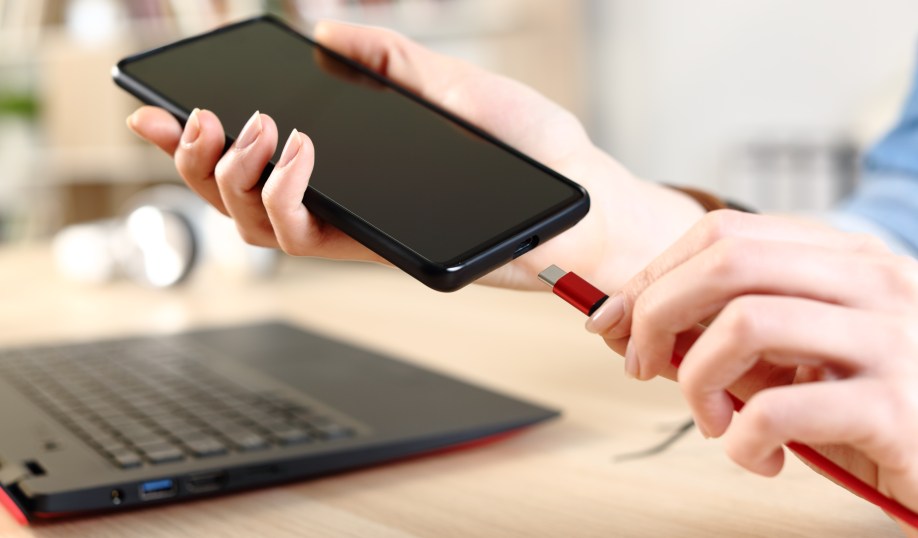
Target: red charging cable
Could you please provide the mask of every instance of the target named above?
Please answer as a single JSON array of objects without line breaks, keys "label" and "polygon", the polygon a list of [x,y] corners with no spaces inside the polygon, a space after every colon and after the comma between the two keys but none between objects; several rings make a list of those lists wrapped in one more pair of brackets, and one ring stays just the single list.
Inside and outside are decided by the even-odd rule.
[{"label": "red charging cable", "polygon": [[[883,494],[808,445],[794,441],[788,441],[786,446],[811,465],[821,470],[828,476],[851,491],[877,506],[892,516],[907,523],[913,527],[918,528],[918,514],[895,500]],[[553,265],[539,274],[539,279],[551,286],[554,293],[585,314],[590,316],[608,299],[607,295],[573,272],[567,272]],[[734,410],[738,412],[742,410],[744,402],[732,394],[728,393],[733,403]],[[682,360],[681,356],[674,356],[672,360],[673,365],[678,367]]]}]

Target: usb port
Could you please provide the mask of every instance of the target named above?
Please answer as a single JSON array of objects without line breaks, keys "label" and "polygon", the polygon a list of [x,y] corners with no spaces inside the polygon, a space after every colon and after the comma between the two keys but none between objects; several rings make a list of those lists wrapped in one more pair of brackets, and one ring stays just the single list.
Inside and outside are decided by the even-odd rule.
[{"label": "usb port", "polygon": [[519,244],[515,249],[512,256],[514,259],[522,255],[531,250],[537,246],[539,242],[538,236],[533,236],[526,239]]},{"label": "usb port", "polygon": [[139,496],[142,501],[147,501],[172,497],[177,493],[177,487],[174,479],[162,479],[145,482],[141,484],[139,488]]},{"label": "usb port", "polygon": [[225,486],[227,479],[226,473],[222,471],[216,472],[207,472],[190,475],[185,482],[186,489],[192,493],[202,493],[216,491],[220,490]]}]

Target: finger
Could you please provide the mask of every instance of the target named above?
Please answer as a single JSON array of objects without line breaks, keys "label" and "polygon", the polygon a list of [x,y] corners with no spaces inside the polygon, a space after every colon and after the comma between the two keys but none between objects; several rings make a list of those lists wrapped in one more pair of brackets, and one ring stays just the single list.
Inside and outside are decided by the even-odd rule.
[{"label": "finger", "polygon": [[242,238],[250,244],[268,247],[277,247],[278,243],[272,226],[262,201],[259,183],[265,168],[276,149],[277,141],[277,130],[275,122],[267,115],[256,112],[248,121],[231,147],[216,165],[215,174],[221,197]]},{"label": "finger", "polygon": [[[745,373],[728,386],[727,391],[735,398],[742,402],[746,401],[759,391],[770,387],[787,385],[799,378],[799,368],[795,366],[791,367],[780,366],[766,362],[755,362]],[[697,326],[687,331],[682,333],[677,336],[671,361],[658,375],[674,381],[678,381],[680,367],[697,341],[706,331],[705,327]],[[621,355],[625,355],[629,338],[625,337],[620,339],[606,340],[606,344],[612,349]]]},{"label": "finger", "polygon": [[382,261],[380,257],[333,227],[313,217],[302,203],[314,165],[314,147],[306,135],[293,129],[288,139],[274,169],[264,185],[261,194],[264,206],[280,247],[289,254],[301,256],[322,252],[322,257]]},{"label": "finger", "polygon": [[182,127],[177,119],[163,109],[150,106],[143,106],[127,117],[127,125],[135,134],[157,146],[169,155],[173,155],[182,134]]},{"label": "finger", "polygon": [[187,121],[179,143],[175,149],[174,156],[177,170],[188,186],[195,192],[224,214],[229,214],[221,196],[214,174],[214,170],[223,152],[225,144],[225,136],[223,126],[215,114],[207,110],[194,109]]},{"label": "finger", "polygon": [[[663,275],[638,296],[633,308],[631,333],[636,351],[640,358],[640,379],[650,379],[668,361],[675,335],[714,316],[733,298],[746,294],[771,294],[804,297],[826,302],[877,311],[894,312],[907,312],[918,298],[918,272],[912,275],[902,267],[897,257],[889,255],[879,256],[797,243],[730,238],[719,241]],[[906,284],[909,279],[914,280],[913,292],[909,293]],[[897,271],[905,271],[900,279],[892,279]],[[844,271],[834,270],[842,266]]]},{"label": "finger", "polygon": [[792,440],[808,444],[838,444],[849,445],[861,451],[875,463],[894,472],[908,471],[913,459],[913,447],[911,441],[918,432],[913,418],[917,410],[913,404],[902,410],[902,401],[915,399],[907,394],[890,394],[897,391],[911,392],[904,382],[900,389],[876,379],[857,378],[837,382],[813,383],[775,388],[763,391],[752,397],[735,419],[724,437],[725,450],[732,459],[751,471],[770,476],[780,471],[783,461],[782,445]]},{"label": "finger", "polygon": [[330,21],[321,21],[316,25],[314,34],[317,41],[331,49],[362,64],[372,70],[395,81],[429,100],[442,104],[453,80],[478,69],[459,59],[435,53],[398,33],[387,29],[368,27]]},{"label": "finger", "polygon": [[824,248],[869,253],[889,252],[880,240],[868,235],[843,233],[821,225],[782,217],[749,214],[728,210],[710,212],[680,239],[656,259],[644,270],[631,279],[620,291],[621,301],[607,301],[609,306],[620,305],[624,313],[618,316],[609,316],[602,308],[594,314],[595,321],[594,330],[611,338],[618,338],[630,334],[633,308],[638,296],[661,277],[717,242],[726,239],[746,239],[766,241],[778,241],[819,246]]},{"label": "finger", "polygon": [[[549,142],[560,154],[589,145],[589,138],[574,116],[531,88],[513,80],[488,72],[462,60],[436,53],[397,33],[385,29],[365,27],[324,20],[316,25],[315,34],[317,41],[379,73],[502,140],[511,141],[516,148],[525,153],[536,153]],[[532,114],[533,110],[551,111],[551,114]]]},{"label": "finger", "polygon": [[[670,363],[658,374],[670,380],[677,381],[677,369],[683,361],[683,359],[687,353],[704,331],[703,327],[696,327],[678,335],[676,339]],[[619,339],[605,339],[605,344],[614,351],[624,357],[628,354],[629,337],[624,337]],[[634,376],[626,361],[625,368],[625,374],[633,378]]]},{"label": "finger", "polygon": [[893,376],[898,365],[896,348],[908,335],[908,328],[897,318],[806,299],[768,296],[744,296],[730,303],[687,353],[678,375],[681,388],[701,430],[708,436],[719,436],[725,431],[731,419],[733,407],[726,390],[737,382],[761,359],[780,366],[806,366],[831,370],[837,375],[845,377],[870,373]]}]

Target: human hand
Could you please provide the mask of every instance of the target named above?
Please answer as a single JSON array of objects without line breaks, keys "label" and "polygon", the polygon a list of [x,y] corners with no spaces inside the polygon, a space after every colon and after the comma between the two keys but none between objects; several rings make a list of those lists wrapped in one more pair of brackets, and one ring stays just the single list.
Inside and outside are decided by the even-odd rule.
[{"label": "human hand", "polygon": [[[918,456],[913,447],[918,434],[918,261],[891,254],[878,240],[781,218],[722,211],[711,213],[614,296],[588,322],[588,328],[601,334],[612,348],[626,355],[626,370],[641,380],[661,374],[678,380],[701,432],[707,437],[724,437],[724,447],[731,458],[751,471],[765,475],[776,475],[783,465],[782,445],[791,440],[809,444],[866,482],[913,510],[918,509]],[[748,403],[736,416],[727,391]],[[678,372],[670,359],[683,356]],[[918,533],[903,523],[905,532]]]},{"label": "human hand", "polygon": [[[577,226],[484,278],[483,282],[504,287],[542,289],[534,276],[548,265],[560,262],[608,287],[617,287],[657,255],[702,215],[702,209],[684,195],[637,179],[592,144],[576,117],[530,88],[456,59],[436,54],[399,35],[386,30],[323,22],[316,26],[315,38],[325,45],[398,82],[428,100],[465,119],[540,162],[583,185],[591,194],[592,210]],[[279,135],[274,121],[266,114],[254,115],[228,152],[223,156],[225,134],[219,119],[210,110],[195,111],[184,128],[165,110],[144,106],[128,118],[130,128],[174,157],[178,171],[190,187],[219,210],[234,219],[242,237],[254,245],[278,247],[291,254],[378,261],[384,260],[343,233],[313,217],[301,203],[314,164],[313,144],[303,132],[292,135],[284,151],[296,156],[286,163],[283,155],[262,189],[258,184],[261,172],[275,151]]]}]

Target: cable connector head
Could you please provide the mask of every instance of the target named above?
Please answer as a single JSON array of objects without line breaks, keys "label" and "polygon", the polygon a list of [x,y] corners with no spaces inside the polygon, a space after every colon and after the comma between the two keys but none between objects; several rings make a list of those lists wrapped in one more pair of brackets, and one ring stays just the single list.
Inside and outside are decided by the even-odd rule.
[{"label": "cable connector head", "polygon": [[567,272],[555,265],[552,265],[539,273],[538,278],[543,282],[552,287],[556,285],[559,280],[567,274]]}]

